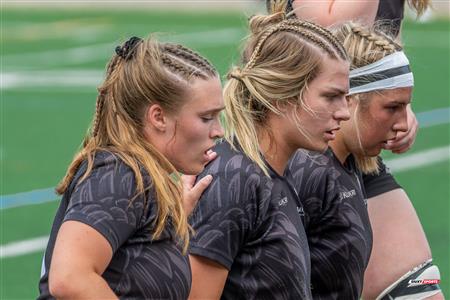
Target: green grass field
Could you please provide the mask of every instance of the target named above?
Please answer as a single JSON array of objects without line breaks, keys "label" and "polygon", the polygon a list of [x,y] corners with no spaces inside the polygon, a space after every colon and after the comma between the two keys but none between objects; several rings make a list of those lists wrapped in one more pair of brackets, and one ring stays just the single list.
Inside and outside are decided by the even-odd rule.
[{"label": "green grass field", "polygon": [[[239,58],[238,49],[245,32],[247,16],[234,12],[225,13],[204,11],[197,13],[155,11],[146,7],[135,11],[129,10],[55,9],[54,8],[4,8],[2,14],[1,39],[1,69],[2,78],[1,99],[1,135],[0,152],[2,201],[16,194],[54,187],[64,174],[88,127],[95,107],[96,87],[102,80],[102,72],[116,45],[133,35],[146,36],[152,32],[158,32],[161,39],[179,41],[199,51],[210,59],[224,76],[231,63]],[[417,114],[450,107],[449,75],[450,23],[444,20],[425,23],[405,23],[403,32],[406,49],[415,72],[416,82],[413,107]],[[435,262],[440,266],[442,279],[441,285],[446,295],[450,295],[449,248],[450,244],[449,205],[450,197],[449,184],[450,180],[448,155],[445,160],[396,173],[396,177],[407,191],[421,219],[433,251]],[[59,202],[51,202],[1,209],[1,244],[5,245],[48,235]],[[1,258],[0,299],[30,299],[36,297],[43,249],[23,254],[15,253]],[[448,110],[446,119],[438,125],[425,127],[420,130],[414,147],[407,155],[450,145]],[[387,154],[386,159],[396,159],[401,156]],[[436,115],[432,114],[427,117],[433,119]]]}]

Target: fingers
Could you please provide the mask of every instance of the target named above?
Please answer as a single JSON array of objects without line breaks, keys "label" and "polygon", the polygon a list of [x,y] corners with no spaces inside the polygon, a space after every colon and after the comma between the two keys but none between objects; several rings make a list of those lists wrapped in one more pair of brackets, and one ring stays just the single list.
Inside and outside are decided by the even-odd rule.
[{"label": "fingers", "polygon": [[414,138],[411,137],[411,133],[408,134],[402,133],[402,136],[398,135],[396,139],[391,141],[388,141],[384,148],[388,150],[390,150],[394,153],[398,154],[403,153],[409,150],[414,142]]},{"label": "fingers", "polygon": [[390,150],[394,153],[399,154],[403,153],[409,150],[413,146],[418,131],[419,125],[417,119],[412,111],[409,108],[407,120],[408,124],[408,131],[404,132],[397,132],[397,136],[394,140],[390,141],[385,145],[384,149]]},{"label": "fingers", "polygon": [[209,162],[213,160],[217,157],[217,153],[211,150],[208,150],[206,154],[208,155],[208,162]]},{"label": "fingers", "polygon": [[397,133],[397,137],[393,140],[392,141],[388,141],[385,147],[384,148],[398,154],[403,153],[409,150],[413,145],[414,144],[417,132],[417,127],[413,127],[412,129],[407,132],[399,132]]},{"label": "fingers", "polygon": [[194,175],[184,175],[184,173],[181,177],[182,184],[184,189],[190,190],[194,184],[196,179],[196,176]]},{"label": "fingers", "polygon": [[192,196],[198,200],[198,199],[207,187],[208,187],[212,180],[212,175],[206,175],[206,176],[199,180],[192,188],[190,192],[192,193]]},{"label": "fingers", "polygon": [[[212,175],[208,175],[199,180],[194,186],[196,176],[190,175],[182,175],[183,184],[183,204],[186,214],[188,215],[191,213],[200,197],[206,188],[208,187],[212,180]],[[193,181],[192,179],[193,176]]]}]

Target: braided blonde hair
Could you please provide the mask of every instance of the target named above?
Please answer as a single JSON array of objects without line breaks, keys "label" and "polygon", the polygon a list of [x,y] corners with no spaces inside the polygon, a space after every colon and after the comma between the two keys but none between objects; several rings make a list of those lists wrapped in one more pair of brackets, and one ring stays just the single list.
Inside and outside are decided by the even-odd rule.
[{"label": "braided blonde hair", "polygon": [[[259,150],[258,133],[262,129],[270,134],[270,129],[264,128],[264,123],[269,111],[278,114],[282,113],[277,109],[278,104],[289,103],[304,106],[303,95],[308,85],[316,76],[322,67],[322,60],[324,56],[339,60],[346,60],[347,56],[343,47],[336,37],[327,29],[312,23],[295,19],[287,19],[284,12],[286,1],[274,1],[271,8],[274,13],[267,16],[262,15],[251,17],[249,24],[251,32],[243,52],[243,67],[233,67],[228,75],[229,79],[224,88],[225,114],[227,125],[225,137],[233,146],[235,138],[245,154],[252,160],[268,175],[267,167]],[[303,131],[297,121],[297,126],[302,133]]]},{"label": "braided blonde hair", "polygon": [[87,170],[81,178],[79,183],[88,177],[93,168],[94,158],[97,151],[108,151],[116,155],[133,170],[136,180],[136,196],[148,190],[150,186],[145,186],[141,168],[152,178],[151,183],[155,190],[158,210],[153,237],[158,238],[170,219],[176,234],[184,244],[184,251],[188,250],[189,228],[182,204],[182,191],[179,180],[169,175],[177,173],[170,161],[154,147],[152,143],[144,135],[144,117],[146,109],[149,105],[156,103],[169,112],[176,112],[185,100],[185,92],[189,87],[192,80],[197,78],[206,79],[217,77],[217,72],[207,60],[191,50],[179,45],[161,43],[149,38],[139,42],[132,50],[131,58],[118,55],[114,55],[107,67],[106,78],[102,85],[98,88],[98,94],[95,114],[90,132],[85,139],[82,148],[76,155],[69,167],[66,174],[55,190],[62,195],[67,189],[82,162],[87,159]]}]

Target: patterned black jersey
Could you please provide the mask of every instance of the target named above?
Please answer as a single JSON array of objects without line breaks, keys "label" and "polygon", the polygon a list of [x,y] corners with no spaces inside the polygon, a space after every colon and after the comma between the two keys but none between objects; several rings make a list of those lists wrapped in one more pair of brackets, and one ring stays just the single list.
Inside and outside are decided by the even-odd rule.
[{"label": "patterned black jersey", "polygon": [[[82,182],[78,183],[79,179],[84,173],[86,169],[86,163],[82,164],[73,181],[63,198],[55,218],[49,242],[45,253],[42,276],[39,284],[40,294],[39,299],[51,299],[48,284],[48,274],[57,233],[63,221],[74,220],[87,224],[104,236],[111,245],[113,252],[113,257],[102,276],[118,297],[129,299],[187,299],[190,291],[191,281],[190,265],[187,257],[182,255],[174,240],[170,229],[166,228],[158,239],[152,240],[157,209],[154,194],[151,190],[134,198],[136,189],[135,177],[131,169],[119,159],[107,152],[101,152],[96,155],[93,169],[89,176]],[[149,176],[145,176],[146,183],[150,182]]]},{"label": "patterned black jersey", "polygon": [[286,173],[290,172],[294,178],[294,185],[297,190],[305,211],[305,227],[310,249],[311,261],[311,276],[312,294],[314,299],[359,299],[362,292],[363,276],[368,263],[372,245],[372,233],[368,216],[366,199],[364,191],[360,184],[361,175],[356,166],[353,156],[349,157],[343,166],[329,148],[325,153],[309,152],[305,150],[298,150],[290,160]]},{"label": "patterned black jersey", "polygon": [[402,188],[397,182],[390,172],[388,168],[384,163],[381,157],[378,157],[379,174],[363,174],[363,183],[367,198],[371,198],[396,189]]},{"label": "patterned black jersey", "polygon": [[221,299],[310,299],[310,260],[308,247],[302,220],[303,210],[291,182],[286,178],[278,175],[270,169],[270,177],[264,175],[261,169],[241,152],[232,150],[230,144],[224,141],[214,147],[219,156],[208,165],[199,178],[209,174],[213,175],[213,181],[201,197],[191,217],[191,223],[196,233],[190,243],[190,253],[210,259],[226,267],[229,271]]}]

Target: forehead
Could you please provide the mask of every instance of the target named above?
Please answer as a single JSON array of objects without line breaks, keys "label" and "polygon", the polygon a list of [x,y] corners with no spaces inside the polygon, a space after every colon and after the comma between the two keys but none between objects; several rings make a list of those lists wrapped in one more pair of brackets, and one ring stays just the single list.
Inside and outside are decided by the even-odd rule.
[{"label": "forehead", "polygon": [[373,98],[383,102],[396,102],[400,103],[407,104],[411,101],[412,93],[412,87],[403,87],[405,88],[401,88],[382,90],[377,92],[373,92]]},{"label": "forehead", "polygon": [[183,109],[196,108],[202,108],[206,109],[223,106],[223,102],[221,85],[220,81],[218,77],[211,77],[213,78],[204,79],[198,78],[191,81],[187,88],[186,93],[186,98],[183,104]]},{"label": "forehead", "polygon": [[327,56],[329,55],[324,55],[322,61],[321,67],[319,72],[315,80],[319,83],[323,84],[324,88],[325,87],[330,85],[333,86],[333,84],[338,85],[339,88],[348,89],[349,83],[349,71],[350,65],[347,61],[339,59],[334,59]]}]

